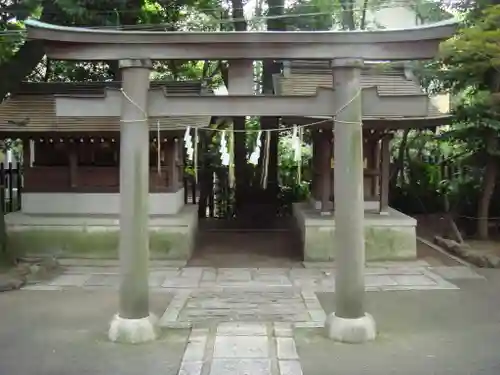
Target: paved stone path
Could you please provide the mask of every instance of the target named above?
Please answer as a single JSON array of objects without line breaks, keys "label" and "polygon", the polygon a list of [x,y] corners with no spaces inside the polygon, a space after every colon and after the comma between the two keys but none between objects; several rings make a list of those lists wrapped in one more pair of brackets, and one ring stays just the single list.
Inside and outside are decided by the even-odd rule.
[{"label": "paved stone path", "polygon": [[178,375],[243,375],[247,374],[264,375],[303,375],[293,336],[293,331],[291,323],[255,323],[227,322],[219,324],[216,328],[196,328],[192,329],[187,347],[182,360]]}]

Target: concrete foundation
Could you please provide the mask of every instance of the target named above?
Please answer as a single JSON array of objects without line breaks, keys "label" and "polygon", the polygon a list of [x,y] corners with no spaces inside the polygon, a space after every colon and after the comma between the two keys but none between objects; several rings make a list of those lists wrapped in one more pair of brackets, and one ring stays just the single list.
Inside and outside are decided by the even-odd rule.
[{"label": "concrete foundation", "polygon": [[152,341],[156,339],[157,335],[157,328],[158,319],[152,314],[146,317],[138,319],[129,319],[121,318],[117,313],[111,322],[108,337],[112,342],[136,344]]},{"label": "concrete foundation", "polygon": [[[112,259],[118,259],[119,221],[118,215],[28,215],[20,212],[16,212],[5,215],[8,237],[8,247],[20,255],[35,254],[51,254],[60,257],[82,257]],[[189,259],[192,253],[198,224],[197,206],[187,205],[182,208],[180,212],[174,215],[152,215],[149,219],[149,241],[151,259],[166,259],[185,260]]]},{"label": "concrete foundation", "polygon": [[353,344],[358,344],[373,341],[376,337],[376,325],[373,317],[369,314],[365,313],[365,316],[358,318],[350,319],[338,317],[333,313],[327,317],[325,324],[326,332],[328,337],[336,341]]},{"label": "concrete foundation", "polygon": [[[416,259],[416,220],[393,209],[389,209],[388,214],[382,215],[375,211],[365,211],[364,225],[365,229],[366,260],[391,260]],[[293,212],[297,227],[300,233],[305,261],[334,261],[336,252],[333,240],[335,226],[334,216],[323,216],[308,203],[296,203],[293,208]]]},{"label": "concrete foundation", "polygon": [[[62,193],[53,192],[47,193],[39,193],[23,192],[22,199],[22,212],[28,215],[53,215],[119,215],[120,209],[120,193],[71,193],[73,192]],[[184,204],[184,189],[180,189],[176,192],[164,193],[149,193],[148,199],[149,215],[170,215],[175,214],[180,211]]]}]

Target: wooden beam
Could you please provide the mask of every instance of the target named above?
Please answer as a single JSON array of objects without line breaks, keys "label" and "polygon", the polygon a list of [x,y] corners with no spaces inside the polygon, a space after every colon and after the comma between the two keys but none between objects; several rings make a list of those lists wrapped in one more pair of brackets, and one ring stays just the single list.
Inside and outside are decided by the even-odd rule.
[{"label": "wooden beam", "polygon": [[312,172],[311,191],[313,199],[316,201],[320,198],[320,186],[318,177],[320,170],[320,157],[319,159],[320,152],[319,148],[321,147],[320,142],[320,132],[316,129],[311,130],[312,145],[312,149],[311,168]]},{"label": "wooden beam", "polygon": [[78,145],[75,144],[71,142],[67,148],[68,150],[68,155],[69,161],[68,165],[69,169],[69,183],[71,188],[76,188],[78,185]]},{"label": "wooden beam", "polygon": [[390,175],[389,177],[390,169],[390,143],[391,137],[388,135],[381,139],[380,171],[381,169],[380,178],[380,204],[379,213],[382,215],[387,215],[389,206],[389,183]]},{"label": "wooden beam", "polygon": [[[381,143],[380,139],[376,139],[373,152],[374,164],[374,165],[380,168],[381,159]],[[378,178],[374,180],[375,184],[374,185],[374,191],[373,189],[374,196],[378,197],[380,193],[380,178]]]},{"label": "wooden beam", "polygon": [[178,150],[178,140],[177,142],[173,139],[168,141],[167,148],[167,155],[168,161],[167,159],[168,169],[168,187],[173,189],[177,188],[179,179],[179,174],[178,167],[179,169]]}]

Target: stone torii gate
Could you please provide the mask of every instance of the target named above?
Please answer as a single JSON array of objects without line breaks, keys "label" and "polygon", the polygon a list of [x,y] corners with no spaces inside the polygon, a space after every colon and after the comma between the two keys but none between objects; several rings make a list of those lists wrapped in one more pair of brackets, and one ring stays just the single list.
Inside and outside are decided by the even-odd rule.
[{"label": "stone torii gate", "polygon": [[[364,217],[363,198],[362,103],[360,73],[364,60],[417,60],[433,58],[441,41],[451,36],[456,28],[453,21],[409,29],[373,31],[281,32],[161,32],[101,30],[58,26],[30,20],[26,22],[28,38],[44,40],[47,58],[64,60],[119,60],[122,73],[120,177],[120,235],[119,250],[121,278],[119,311],[110,324],[109,338],[114,341],[138,343],[156,339],[155,322],[149,311],[148,272],[149,249],[148,228],[148,116],[224,115],[229,116],[333,116],[335,130],[335,243],[338,250],[336,276],[336,311],[326,319],[327,335],[338,341],[356,343],[374,339],[376,334],[375,321],[364,309],[364,267],[365,259],[363,221]],[[194,60],[229,59],[230,96],[184,96],[167,95],[162,101],[148,101],[149,76],[152,60]],[[252,59],[274,59],[331,60],[335,79],[333,89],[321,89],[312,97],[253,96]]]}]

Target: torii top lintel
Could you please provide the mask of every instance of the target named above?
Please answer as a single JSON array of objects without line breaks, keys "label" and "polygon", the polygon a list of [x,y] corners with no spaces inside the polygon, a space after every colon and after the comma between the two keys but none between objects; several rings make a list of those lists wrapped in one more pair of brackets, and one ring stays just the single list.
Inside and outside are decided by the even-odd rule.
[{"label": "torii top lintel", "polygon": [[457,26],[456,20],[451,20],[412,28],[374,31],[366,31],[258,32],[181,32],[155,31],[126,31],[57,26],[33,20],[29,20],[25,22],[29,39],[45,40],[45,51],[49,58],[65,60],[100,60],[145,59],[161,60],[168,59],[191,59],[195,60],[212,59],[330,59],[347,57],[368,60],[413,60],[430,59],[434,57],[441,41],[452,36]]}]

